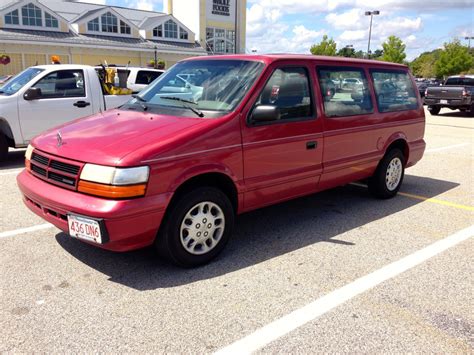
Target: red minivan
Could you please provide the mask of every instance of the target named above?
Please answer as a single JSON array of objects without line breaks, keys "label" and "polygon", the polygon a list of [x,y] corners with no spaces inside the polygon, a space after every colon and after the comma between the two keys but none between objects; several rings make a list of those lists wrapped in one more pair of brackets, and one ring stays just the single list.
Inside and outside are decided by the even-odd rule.
[{"label": "red minivan", "polygon": [[33,139],[26,153],[26,168],[17,178],[27,207],[73,237],[108,250],[126,251],[154,244],[159,253],[175,264],[188,267],[207,263],[221,251],[230,237],[237,214],[366,178],[370,192],[378,198],[392,198],[400,188],[406,167],[414,165],[423,156],[425,122],[424,111],[413,79],[407,66],[376,61],[300,55],[233,55],[187,59],[178,63],[142,92],[120,108],[78,120],[48,131]]}]

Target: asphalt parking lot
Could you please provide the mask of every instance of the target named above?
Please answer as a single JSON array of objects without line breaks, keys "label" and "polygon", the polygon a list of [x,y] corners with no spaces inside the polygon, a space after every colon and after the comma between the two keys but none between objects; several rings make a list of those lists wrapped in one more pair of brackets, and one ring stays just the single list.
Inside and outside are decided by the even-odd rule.
[{"label": "asphalt parking lot", "polygon": [[474,343],[473,261],[474,190],[474,118],[445,109],[438,117],[427,116],[426,136],[427,150],[421,162],[407,171],[399,197],[383,201],[373,199],[362,185],[349,185],[238,216],[234,237],[217,260],[202,268],[183,270],[163,263],[148,249],[122,254],[103,251],[70,238],[31,213],[23,205],[15,178],[23,163],[23,151],[13,151],[8,162],[0,166],[1,208],[0,239],[0,352],[129,352],[212,353],[220,350],[237,353],[398,352],[473,353]]}]

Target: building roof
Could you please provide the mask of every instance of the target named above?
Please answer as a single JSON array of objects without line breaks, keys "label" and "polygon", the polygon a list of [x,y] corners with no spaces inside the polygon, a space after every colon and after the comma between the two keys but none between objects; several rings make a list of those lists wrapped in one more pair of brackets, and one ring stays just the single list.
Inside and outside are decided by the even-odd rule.
[{"label": "building roof", "polygon": [[[71,30],[64,32],[47,31],[32,29],[22,29],[0,28],[0,41],[31,41],[45,43],[71,45],[85,45],[105,47],[118,47],[130,49],[155,49],[165,51],[175,51],[179,52],[184,51],[196,55],[208,54],[203,47],[197,42],[171,41],[165,40],[147,40],[143,38],[133,38],[122,36],[79,34]],[[47,0],[36,0],[72,24],[75,23],[100,11],[106,8],[110,8],[129,21],[137,27],[144,23],[152,23],[162,16],[170,16],[167,14],[160,12],[133,9],[117,6],[102,5],[71,1]],[[10,1],[4,2],[0,0],[3,5],[0,5],[0,10],[13,5],[19,1]]]}]

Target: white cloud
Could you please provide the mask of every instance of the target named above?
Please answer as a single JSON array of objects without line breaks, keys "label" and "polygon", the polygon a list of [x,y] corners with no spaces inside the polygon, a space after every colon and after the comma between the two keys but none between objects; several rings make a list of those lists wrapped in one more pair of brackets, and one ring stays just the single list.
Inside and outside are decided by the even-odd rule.
[{"label": "white cloud", "polygon": [[127,6],[133,8],[141,10],[152,11],[154,11],[154,1],[152,0],[128,0],[127,2]]}]

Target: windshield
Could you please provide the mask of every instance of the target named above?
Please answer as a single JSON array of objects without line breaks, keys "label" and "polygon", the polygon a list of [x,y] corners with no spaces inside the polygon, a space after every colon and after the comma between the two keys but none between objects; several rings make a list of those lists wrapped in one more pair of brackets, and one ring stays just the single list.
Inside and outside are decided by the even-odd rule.
[{"label": "windshield", "polygon": [[28,68],[23,71],[8,81],[5,85],[0,88],[0,94],[12,95],[19,91],[22,87],[44,70],[45,69],[33,68]]},{"label": "windshield", "polygon": [[139,99],[134,99],[136,103],[175,107],[191,107],[196,110],[205,111],[231,111],[239,104],[261,72],[264,65],[260,62],[239,60],[193,60],[178,63],[162,75],[153,83],[139,94]]}]

